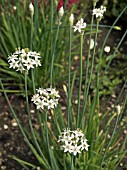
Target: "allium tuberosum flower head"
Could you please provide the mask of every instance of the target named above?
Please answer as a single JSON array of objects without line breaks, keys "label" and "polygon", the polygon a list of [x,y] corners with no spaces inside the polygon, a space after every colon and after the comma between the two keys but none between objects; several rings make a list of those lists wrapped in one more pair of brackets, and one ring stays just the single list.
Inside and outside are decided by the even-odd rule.
[{"label": "allium tuberosum flower head", "polygon": [[31,100],[37,107],[37,109],[43,109],[41,110],[46,109],[50,110],[48,109],[54,109],[54,107],[56,107],[58,103],[58,101],[60,97],[58,93],[59,92],[55,90],[57,89],[50,88],[42,89],[44,88],[40,88],[38,89],[37,90],[37,94],[33,95],[32,99]]},{"label": "allium tuberosum flower head", "polygon": [[78,154],[76,153],[81,153],[81,151],[86,150],[84,151],[88,151],[89,144],[88,146],[87,141],[87,140],[84,135],[82,131],[79,129],[75,130],[65,129],[60,135],[58,140],[58,144],[59,142],[61,146],[61,150],[65,151],[63,152],[68,152],[74,155],[75,156]]},{"label": "allium tuberosum flower head", "polygon": [[82,17],[76,24],[77,25],[73,26],[74,30],[74,32],[77,31],[81,33],[82,31],[82,29],[86,28],[86,24],[83,19]]},{"label": "allium tuberosum flower head", "polygon": [[26,72],[27,72],[32,68],[36,67],[41,66],[40,59],[41,58],[39,53],[38,53],[34,51],[29,51],[29,49],[28,48],[22,49],[18,48],[13,54],[8,57],[8,62],[10,66],[9,68],[12,68],[17,70],[15,71],[20,71],[21,73],[25,71]]},{"label": "allium tuberosum flower head", "polygon": [[102,6],[99,8],[97,8],[93,9],[93,15],[95,15],[97,19],[101,20],[105,11],[106,11],[106,7]]}]

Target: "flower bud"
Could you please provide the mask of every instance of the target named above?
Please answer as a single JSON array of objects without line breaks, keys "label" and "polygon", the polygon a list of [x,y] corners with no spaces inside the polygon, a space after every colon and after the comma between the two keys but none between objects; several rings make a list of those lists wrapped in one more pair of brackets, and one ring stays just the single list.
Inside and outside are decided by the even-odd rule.
[{"label": "flower bud", "polygon": [[74,19],[74,15],[72,13],[71,16],[70,15],[69,20],[70,26],[73,26]]},{"label": "flower bud", "polygon": [[34,7],[32,3],[29,4],[29,9],[32,15],[33,13],[34,15]]},{"label": "flower bud", "polygon": [[60,18],[62,18],[64,14],[64,12],[63,5],[59,10],[59,12],[58,13]]}]

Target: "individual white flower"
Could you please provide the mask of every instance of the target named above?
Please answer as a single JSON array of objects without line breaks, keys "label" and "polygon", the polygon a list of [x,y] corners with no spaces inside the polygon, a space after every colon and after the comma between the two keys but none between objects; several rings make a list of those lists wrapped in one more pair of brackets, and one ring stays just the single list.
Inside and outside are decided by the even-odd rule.
[{"label": "individual white flower", "polygon": [[44,89],[42,88],[38,88],[40,89],[35,89],[37,90],[37,94],[33,95],[32,99],[31,100],[37,107],[37,109],[49,109],[47,110],[51,109],[55,109],[53,108],[56,107],[58,103],[58,101],[60,97],[58,93],[55,89],[51,88]]},{"label": "individual white flower", "polygon": [[59,138],[57,142],[61,144],[61,150],[64,150],[64,152],[68,152],[73,154],[75,156],[78,154],[76,153],[81,153],[81,151],[85,149],[87,152],[88,150],[89,144],[88,146],[87,141],[83,133],[80,129],[75,130],[65,129],[63,133],[62,131],[61,134],[60,133]]},{"label": "individual white flower", "polygon": [[67,152],[72,153],[72,147],[71,143],[66,143],[66,145],[63,145],[64,152]]},{"label": "individual white flower", "polygon": [[69,18],[70,27],[71,26],[73,26],[74,18],[74,14],[71,14]]},{"label": "individual white flower", "polygon": [[54,109],[55,104],[53,99],[49,99],[51,100],[47,100],[47,105],[48,109]]},{"label": "individual white flower", "polygon": [[83,19],[82,17],[76,24],[77,25],[73,26],[74,30],[74,32],[78,30],[78,32],[80,32],[81,34],[82,29],[86,28],[86,24]]},{"label": "individual white flower", "polygon": [[104,51],[107,53],[111,52],[110,51],[110,46],[105,46]]},{"label": "individual white flower", "polygon": [[41,109],[39,108],[44,109],[44,101],[42,100],[38,100],[38,102],[34,103],[37,105],[37,109]]},{"label": "individual white flower", "polygon": [[63,6],[59,9],[58,14],[61,20],[61,18],[62,18],[64,14],[64,10]]},{"label": "individual white flower", "polygon": [[32,3],[29,4],[29,9],[32,14],[34,14],[34,7]]},{"label": "individual white flower", "polygon": [[75,156],[78,154],[76,153],[81,153],[81,149],[80,151],[81,146],[79,146],[81,145],[77,146],[77,144],[71,147],[71,151],[74,155]]},{"label": "individual white flower", "polygon": [[106,7],[102,6],[99,8],[97,8],[93,9],[93,15],[97,16],[95,17],[101,19],[102,18],[105,11],[106,11]]},{"label": "individual white flower", "polygon": [[25,69],[21,63],[19,63],[18,67],[17,65],[17,70],[15,71],[20,71],[22,73],[24,70],[25,72]]},{"label": "individual white flower", "polygon": [[36,67],[41,66],[40,59],[41,58],[39,53],[31,51],[30,52],[28,48],[22,49],[18,48],[13,54],[8,57],[8,62],[10,66],[8,67],[15,69],[16,71],[20,71],[22,73],[24,71],[28,72],[29,69],[30,71],[30,69],[35,67],[36,65]]},{"label": "individual white flower", "polygon": [[35,63],[31,60],[33,59],[27,58],[27,60],[24,60],[24,66],[26,66],[27,70],[30,70],[30,68],[34,68],[33,64],[34,66]]},{"label": "individual white flower", "polygon": [[84,148],[87,152],[88,150],[89,144],[88,146],[87,141],[86,139],[83,139],[81,143],[82,143],[81,146],[81,150],[84,150]]},{"label": "individual white flower", "polygon": [[32,101],[35,103],[39,101],[40,99],[39,94],[35,94],[35,96],[34,94],[31,100]]},{"label": "individual white flower", "polygon": [[9,68],[11,68],[16,69],[14,68],[18,67],[18,61],[14,60],[12,60],[12,62],[10,64]]}]

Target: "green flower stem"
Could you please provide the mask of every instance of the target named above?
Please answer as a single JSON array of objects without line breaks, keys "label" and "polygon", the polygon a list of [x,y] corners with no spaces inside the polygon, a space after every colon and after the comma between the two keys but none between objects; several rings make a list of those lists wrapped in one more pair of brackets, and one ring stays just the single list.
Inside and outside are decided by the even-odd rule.
[{"label": "green flower stem", "polygon": [[[13,116],[15,119],[22,134],[24,138],[24,139],[29,147],[30,147],[31,150],[34,154],[37,159],[40,163],[40,164],[44,165],[45,163],[47,167],[49,167],[48,163],[44,156],[43,155],[41,159],[40,155],[38,155],[37,151],[35,149],[28,139],[23,129],[21,124],[20,123],[18,118],[14,111],[10,102],[7,95],[2,82],[0,78],[0,83],[3,91],[8,104]],[[44,162],[43,160],[44,158]]]},{"label": "green flower stem", "polygon": [[[101,58],[99,58],[98,68],[97,73],[97,89],[96,93],[95,98],[97,97],[97,102],[99,105],[99,98],[98,100],[99,96],[99,77],[101,62]],[[95,39],[94,49],[93,56],[93,60],[94,60],[95,56],[96,46],[97,38],[98,32],[99,20],[97,20],[96,32]],[[90,67],[92,67],[90,75],[90,82],[92,77],[93,67],[94,61],[92,63],[92,66]],[[96,104],[95,103],[95,105],[96,105]],[[95,106],[94,105],[94,107],[95,107]]]},{"label": "green flower stem", "polygon": [[31,13],[31,31],[30,44],[30,50],[32,50],[32,45],[33,33],[33,13]]},{"label": "green flower stem", "polygon": [[71,170],[74,170],[74,155],[71,155]]},{"label": "green flower stem", "polygon": [[[90,111],[90,116],[89,114],[90,118],[89,116],[90,124],[93,123],[90,121],[93,121],[93,118],[95,111],[97,105],[97,109],[96,116],[97,114],[94,124],[95,127],[96,125],[96,132],[95,132],[97,136],[98,132],[98,125],[97,127],[98,123],[99,114],[98,116],[99,111],[98,113],[99,105],[99,84],[100,86],[99,79],[99,74],[100,68],[99,70],[100,66],[100,63],[101,65],[100,60],[99,58],[98,68],[97,71],[96,86],[96,90],[92,105]],[[96,29],[95,42],[96,44],[98,32],[99,21],[98,19]],[[93,67],[94,62],[93,60],[92,65],[91,67],[92,67],[90,75],[90,82],[92,77]],[[96,45],[94,45],[93,57],[92,57],[93,59],[94,60],[96,48]],[[91,136],[93,139],[93,135],[91,132]]]},{"label": "green flower stem", "polygon": [[[57,33],[56,31],[56,36],[55,40],[54,45],[51,56],[51,66],[50,79],[50,85],[52,88],[53,78],[53,68],[55,55],[56,44],[57,42],[59,30],[60,24],[60,19],[58,22]],[[52,36],[52,35],[51,34],[51,36]]]},{"label": "green flower stem", "polygon": [[68,129],[70,126],[70,122],[72,127],[72,122],[71,107],[71,94],[70,90],[71,82],[70,84],[71,76],[71,54],[72,40],[72,26],[70,26],[69,39],[69,50],[68,65]]},{"label": "green flower stem", "polygon": [[39,152],[43,159],[47,162],[47,161],[44,156],[42,151],[41,150],[41,149],[36,138],[33,127],[32,128],[32,124],[31,117],[29,107],[28,96],[27,83],[27,74],[25,71],[25,90],[26,102],[27,108],[28,118],[29,124],[31,131],[34,141],[35,144]]},{"label": "green flower stem", "polygon": [[[89,63],[90,49],[90,44],[92,36],[93,24],[94,17],[92,14],[91,25],[90,30],[89,45],[88,53],[86,65],[86,69],[85,82],[84,98],[83,103],[82,115],[81,118],[82,116],[81,120],[80,127],[84,125],[85,119],[84,120],[85,116],[84,114],[85,112],[87,102],[88,94],[91,81],[90,79],[88,79],[89,72],[88,73]],[[93,61],[92,64],[94,61],[94,57],[93,59],[94,55],[93,54],[92,61]],[[94,47],[95,49],[95,45],[94,43]],[[92,74],[92,70],[91,68],[91,72]],[[87,84],[87,82],[88,83],[88,87]],[[89,84],[88,81],[88,80],[89,80]]]},{"label": "green flower stem", "polygon": [[35,82],[34,75],[34,69],[30,70],[32,71],[32,78],[33,90],[34,95],[36,92]]},{"label": "green flower stem", "polygon": [[50,151],[50,147],[49,140],[48,130],[48,126],[47,122],[48,124],[47,119],[48,115],[48,111],[45,112],[45,116],[46,130],[46,136],[47,144],[48,152],[50,160],[51,166],[51,170],[55,170],[54,169],[53,163]]},{"label": "green flower stem", "polygon": [[78,96],[78,100],[77,113],[77,120],[76,125],[77,129],[79,125],[79,121],[80,107],[80,99],[81,93],[82,79],[82,50],[83,46],[82,48],[83,44],[83,38],[84,30],[80,35],[80,70],[79,83]]},{"label": "green flower stem", "polygon": [[[45,139],[43,134],[43,130],[41,117],[39,112],[37,108],[36,110],[37,114],[39,123],[40,124],[41,134],[42,137],[44,141]],[[35,82],[34,75],[34,70],[32,68],[32,76],[33,90],[34,95],[36,92]]]}]

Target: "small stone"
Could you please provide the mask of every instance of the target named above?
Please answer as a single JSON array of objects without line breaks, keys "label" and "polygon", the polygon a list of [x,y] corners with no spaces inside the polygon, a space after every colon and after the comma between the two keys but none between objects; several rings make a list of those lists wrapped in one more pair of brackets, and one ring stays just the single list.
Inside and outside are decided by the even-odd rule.
[{"label": "small stone", "polygon": [[40,125],[36,124],[35,124],[34,126],[38,131],[40,127]]},{"label": "small stone", "polygon": [[120,163],[120,166],[123,166],[123,163]]},{"label": "small stone", "polygon": [[4,124],[4,129],[7,130],[8,129],[8,125]]},{"label": "small stone", "polygon": [[18,126],[18,125],[15,119],[13,119],[12,122],[12,126],[14,127]]},{"label": "small stone", "polygon": [[37,170],[41,170],[40,167],[37,167]]},{"label": "small stone", "polygon": [[30,110],[30,113],[35,113],[35,111],[34,110]]},{"label": "small stone", "polygon": [[6,170],[6,166],[1,166],[1,170]]},{"label": "small stone", "polygon": [[79,56],[75,56],[74,59],[75,60],[77,61],[79,58]]},{"label": "small stone", "polygon": [[124,130],[124,134],[127,134],[127,130]]}]

